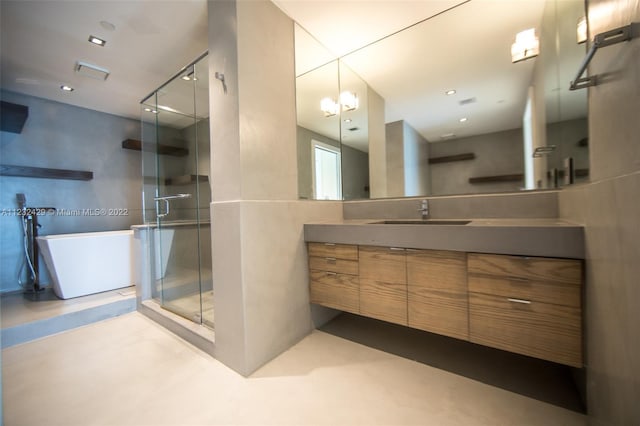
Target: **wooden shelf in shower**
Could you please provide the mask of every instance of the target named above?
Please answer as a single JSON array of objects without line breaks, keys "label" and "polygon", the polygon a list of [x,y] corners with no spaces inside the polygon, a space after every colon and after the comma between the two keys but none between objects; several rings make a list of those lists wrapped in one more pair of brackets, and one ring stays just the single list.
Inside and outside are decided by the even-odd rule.
[{"label": "wooden shelf in shower", "polygon": [[5,176],[40,178],[72,180],[80,180],[87,181],[93,179],[93,172],[89,171],[82,171],[63,169],[57,169],[36,167],[24,166],[8,165],[2,164],[0,167],[0,175]]},{"label": "wooden shelf in shower", "polygon": [[429,164],[434,164],[450,162],[470,160],[475,159],[475,153],[461,153],[463,154],[449,155],[450,156],[433,157],[428,160]]},{"label": "wooden shelf in shower", "polygon": [[480,177],[475,177],[469,178],[469,183],[474,184],[480,183],[501,182],[508,182],[521,181],[525,178],[523,174],[509,174],[507,175],[486,176]]},{"label": "wooden shelf in shower", "polygon": [[184,175],[178,176],[168,178],[164,181],[166,185],[185,185],[192,184],[197,182],[202,183],[209,181],[208,175]]},{"label": "wooden shelf in shower", "polygon": [[[162,155],[179,156],[177,157],[186,156],[189,154],[189,150],[185,148],[177,147],[169,145],[146,143],[144,146],[145,150],[148,150],[152,152],[157,150],[158,154]],[[138,151],[142,151],[143,143],[139,140],[131,139],[127,139],[122,142],[122,148],[127,149]]]}]

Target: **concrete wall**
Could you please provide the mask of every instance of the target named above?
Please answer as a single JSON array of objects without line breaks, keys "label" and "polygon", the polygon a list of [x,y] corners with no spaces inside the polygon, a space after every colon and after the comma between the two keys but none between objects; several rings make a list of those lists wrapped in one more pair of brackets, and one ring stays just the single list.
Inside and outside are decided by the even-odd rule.
[{"label": "concrete wall", "polygon": [[342,145],[342,170],[343,192],[343,199],[347,200],[358,199],[369,199],[369,157],[367,153],[356,149],[346,145]]},{"label": "concrete wall", "polygon": [[[139,121],[37,98],[4,91],[0,94],[3,101],[29,106],[29,116],[21,134],[0,132],[1,141],[0,150],[2,164],[89,171],[94,172],[94,179],[87,181],[30,178],[0,176],[0,207],[9,214],[0,216],[0,291],[19,290],[17,279],[17,264],[23,259],[20,220],[10,210],[16,208],[16,193],[24,193],[29,207],[49,206],[65,210],[88,209],[126,209],[126,215],[66,216],[61,212],[57,215],[40,217],[40,235],[128,229],[130,225],[142,223],[141,202],[141,153],[121,148],[121,142],[127,138],[140,139]],[[41,261],[42,282],[46,285],[49,281],[45,265]]]},{"label": "concrete wall", "polygon": [[477,193],[514,191],[521,190],[525,181],[470,184],[468,180],[472,177],[477,177],[501,175],[524,173],[523,138],[521,129],[514,129],[505,131],[434,143],[430,144],[430,158],[467,153],[475,153],[475,159],[462,161],[431,164],[431,183],[432,195],[468,194]]},{"label": "concrete wall", "polygon": [[385,102],[383,98],[368,86],[367,88],[369,139],[369,171],[370,193],[370,198],[382,198],[387,197],[387,168],[386,153]]},{"label": "concrete wall", "polygon": [[[341,203],[328,201],[298,201],[298,193],[294,58],[294,23],[272,3],[265,0],[249,2],[224,2],[211,0],[208,4],[209,24],[211,153],[212,199],[211,205],[214,300],[216,331],[215,357],[239,373],[247,375],[295,343],[312,330],[313,319],[308,296],[306,252],[303,236],[303,223],[315,220],[342,218]],[[228,89],[225,94],[219,81],[214,78],[215,72],[224,73]],[[316,319],[332,313],[319,310]]]},{"label": "concrete wall", "polygon": [[403,144],[404,133],[403,132],[403,120],[385,124],[385,131],[386,147],[385,151],[386,173],[386,188],[385,197],[400,197],[404,196],[404,167]]},{"label": "concrete wall", "polygon": [[[637,116],[640,109],[640,37],[631,41],[599,49],[589,67],[589,75],[599,74],[604,77],[597,86],[589,88],[589,139],[591,183],[562,191],[560,195],[560,211],[562,217],[585,224],[586,252],[586,290],[585,294],[587,397],[590,425],[640,425],[640,406],[637,399],[640,394],[640,337],[638,326],[640,322],[640,206],[640,121]],[[640,2],[636,0],[591,0],[589,4],[589,27],[592,35],[634,22],[640,22]]]},{"label": "concrete wall", "polygon": [[429,148],[427,141],[419,133],[403,120],[385,124],[386,136],[386,148],[387,196],[392,197],[414,196],[429,195],[430,188]]},{"label": "concrete wall", "polygon": [[429,157],[429,146],[427,140],[422,137],[418,132],[405,121],[403,123],[404,145],[404,196],[418,196],[430,194],[430,166],[428,161]]},{"label": "concrete wall", "polygon": [[419,208],[423,199],[429,199],[430,218],[455,219],[482,218],[558,218],[558,191],[537,191],[502,194],[486,194],[439,197],[428,197],[374,200],[349,201],[343,203],[344,219],[420,219]]}]

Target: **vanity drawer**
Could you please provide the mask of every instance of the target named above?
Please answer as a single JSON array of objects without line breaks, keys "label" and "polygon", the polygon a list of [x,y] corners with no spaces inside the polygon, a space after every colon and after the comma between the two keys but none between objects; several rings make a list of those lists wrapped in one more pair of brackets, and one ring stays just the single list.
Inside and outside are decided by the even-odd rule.
[{"label": "vanity drawer", "polygon": [[476,343],[576,367],[582,367],[582,349],[581,312],[579,308],[555,305],[539,302],[529,302],[511,298],[473,293],[469,293],[469,309],[470,341]]},{"label": "vanity drawer", "polygon": [[348,275],[324,271],[310,270],[310,302],[340,310],[358,314],[359,312],[359,288],[358,277],[354,275]]},{"label": "vanity drawer", "polygon": [[468,284],[470,292],[515,298],[579,308],[581,304],[582,265],[580,260],[476,254],[475,254],[468,254]]},{"label": "vanity drawer", "polygon": [[323,257],[309,256],[309,269],[314,270],[326,271],[345,274],[358,275],[358,260],[348,260],[332,257]]},{"label": "vanity drawer", "polygon": [[308,245],[308,252],[309,256],[324,257],[343,259],[354,260],[358,259],[358,245],[351,245],[327,243],[310,242]]}]

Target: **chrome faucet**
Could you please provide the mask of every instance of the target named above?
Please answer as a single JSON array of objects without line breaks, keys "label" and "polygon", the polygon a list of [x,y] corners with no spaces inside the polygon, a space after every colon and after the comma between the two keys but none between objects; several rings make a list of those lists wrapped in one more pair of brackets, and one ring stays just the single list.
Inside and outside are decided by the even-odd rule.
[{"label": "chrome faucet", "polygon": [[421,212],[422,221],[423,220],[425,220],[429,218],[429,210],[428,201],[429,200],[425,199],[421,201],[421,205],[419,209],[417,210]]}]

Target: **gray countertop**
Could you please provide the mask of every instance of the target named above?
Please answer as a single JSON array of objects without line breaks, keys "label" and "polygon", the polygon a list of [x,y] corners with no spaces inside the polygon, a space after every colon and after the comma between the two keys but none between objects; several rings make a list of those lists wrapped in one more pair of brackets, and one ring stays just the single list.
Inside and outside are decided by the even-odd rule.
[{"label": "gray countertop", "polygon": [[[304,236],[306,241],[426,249],[519,255],[584,259],[584,228],[580,225],[558,219],[465,219],[470,222],[464,225],[436,224],[381,224],[382,219],[342,220],[341,221],[308,223],[304,225]],[[437,222],[446,219],[432,219]]]}]

